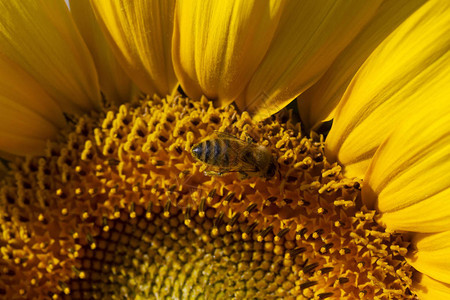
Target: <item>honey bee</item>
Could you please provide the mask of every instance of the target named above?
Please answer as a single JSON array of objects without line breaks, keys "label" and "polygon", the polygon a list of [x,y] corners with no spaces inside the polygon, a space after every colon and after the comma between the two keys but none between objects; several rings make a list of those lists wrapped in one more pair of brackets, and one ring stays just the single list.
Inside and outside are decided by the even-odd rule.
[{"label": "honey bee", "polygon": [[222,132],[216,132],[214,137],[205,139],[199,143],[194,145],[191,149],[192,156],[199,161],[209,166],[210,170],[204,171],[207,176],[216,175],[220,176],[232,172],[240,172],[242,180],[249,177],[257,176],[268,179],[272,178],[278,169],[278,164],[275,158],[267,147],[254,143],[252,139],[248,136],[246,141],[240,139],[232,135]]}]

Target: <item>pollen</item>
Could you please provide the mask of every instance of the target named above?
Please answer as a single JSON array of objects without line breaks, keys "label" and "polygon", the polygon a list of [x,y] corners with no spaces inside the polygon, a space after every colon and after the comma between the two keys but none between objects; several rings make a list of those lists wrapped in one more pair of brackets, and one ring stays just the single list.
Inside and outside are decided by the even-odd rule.
[{"label": "pollen", "polygon": [[[11,164],[11,176],[6,177],[0,187],[1,252],[0,297],[7,299],[32,298],[75,299],[173,298],[238,299],[348,299],[363,298],[370,299],[415,298],[410,289],[413,270],[404,259],[409,250],[409,243],[402,235],[389,233],[376,223],[376,213],[362,205],[360,191],[362,184],[361,180],[343,177],[339,164],[328,162],[324,154],[323,136],[309,138],[302,135],[300,125],[292,121],[292,112],[284,111],[260,123],[255,123],[246,112],[239,114],[233,106],[219,109],[203,98],[199,102],[177,96],[164,99],[146,97],[137,104],[127,104],[78,118],[59,140],[49,143],[45,156],[21,159]],[[191,146],[218,131],[233,135],[244,140],[246,136],[269,148],[278,161],[279,173],[269,180],[258,177],[242,178],[233,172],[218,176],[208,176],[203,172],[205,167],[191,156]]]}]

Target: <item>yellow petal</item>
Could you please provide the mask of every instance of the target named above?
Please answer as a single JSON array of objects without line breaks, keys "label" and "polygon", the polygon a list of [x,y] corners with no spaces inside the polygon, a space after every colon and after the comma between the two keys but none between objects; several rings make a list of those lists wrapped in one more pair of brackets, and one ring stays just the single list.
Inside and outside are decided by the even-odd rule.
[{"label": "yellow petal", "polygon": [[411,107],[411,115],[399,126],[395,130],[379,148],[370,165],[364,178],[363,201],[370,207],[376,207],[382,214],[380,221],[391,230],[404,230],[418,232],[436,232],[450,229],[450,174],[450,106],[450,89],[448,85],[450,81],[450,51],[439,62],[433,78],[428,77],[424,84],[427,90],[420,93],[420,97],[427,105],[414,114]]},{"label": "yellow petal", "polygon": [[[52,99],[34,79],[17,64],[0,54],[0,96],[10,102],[25,107],[29,110],[38,114],[56,127],[64,127],[66,123],[62,111],[55,100]],[[0,110],[1,115],[0,120],[4,117],[4,111]]]},{"label": "yellow petal", "polygon": [[112,1],[92,0],[91,3],[95,13],[116,57],[128,75],[141,90],[151,95],[155,93],[161,96],[169,95],[178,83],[173,70],[171,55],[172,34],[173,28],[174,1],[140,0],[130,1],[124,0]]},{"label": "yellow petal", "polygon": [[172,50],[175,70],[183,89],[190,97],[199,98],[203,95],[210,99],[218,100],[219,105],[226,105],[233,101],[243,90],[266,53],[278,24],[283,4],[283,1],[261,1],[257,0],[223,1],[208,0],[204,1],[177,1],[174,32],[174,38]]},{"label": "yellow petal", "polygon": [[410,257],[406,259],[409,263],[417,270],[435,279],[447,284],[450,284],[450,231],[446,231],[441,233],[431,234],[414,234],[412,241],[417,251]]},{"label": "yellow petal", "polygon": [[267,53],[245,89],[236,101],[238,107],[242,110],[247,110],[253,114],[256,120],[261,120],[280,110],[296,97],[316,82],[324,73],[338,55],[373,17],[381,1],[361,1],[357,0],[304,1],[293,0],[286,2],[277,30]]},{"label": "yellow petal", "polygon": [[363,63],[380,42],[385,38],[403,21],[425,2],[425,0],[389,0],[384,2],[379,8],[375,16],[371,21],[345,49],[336,59],[319,81],[297,98],[299,110],[301,117],[302,123],[306,128],[307,133],[311,129],[317,128],[321,122],[329,120],[334,117],[334,111],[350,81]]},{"label": "yellow petal", "polygon": [[[362,178],[371,159],[379,146],[396,126],[413,113],[422,109],[440,96],[442,101],[448,101],[445,95],[449,88],[448,84],[449,62],[448,51],[450,47],[450,2],[443,0],[434,0],[426,3],[409,18],[378,47],[358,72],[345,93],[337,109],[334,123],[327,140],[327,155],[332,159],[337,160],[344,165],[347,176],[356,176]],[[442,77],[447,77],[447,83],[443,83]]]},{"label": "yellow petal", "polygon": [[414,286],[413,292],[418,295],[420,300],[433,300],[450,299],[450,285],[443,283],[428,276],[420,274],[415,278],[413,288]]},{"label": "yellow petal", "polygon": [[[3,131],[3,127],[0,130],[0,149],[2,149],[8,154],[12,154],[20,156],[31,155],[43,155],[46,144],[46,139],[43,137],[36,138],[24,136],[18,136],[15,132],[9,133]],[[8,156],[5,156],[0,153],[0,157],[8,159]],[[38,119],[33,119],[33,121],[38,121]]]},{"label": "yellow petal", "polygon": [[53,138],[58,134],[58,129],[63,127],[65,124],[63,113],[58,105],[41,87],[31,76],[15,63],[0,54],[0,152],[5,152],[16,155],[39,154],[43,153],[45,145],[47,139]]},{"label": "yellow petal", "polygon": [[133,90],[133,86],[130,79],[123,70],[114,56],[106,39],[98,24],[89,0],[70,0],[70,11],[79,30],[92,55],[98,73],[99,81],[102,92],[108,100],[117,103],[122,103],[129,100]]},{"label": "yellow petal", "polygon": [[16,155],[25,155],[30,154],[34,155],[43,154],[45,145],[47,139],[55,137],[59,130],[50,122],[34,111],[25,106],[19,104],[10,99],[6,99],[0,96],[1,115],[0,128],[0,151],[7,152]]},{"label": "yellow petal", "polygon": [[16,62],[38,82],[52,98],[58,101],[63,110],[73,112],[89,111],[100,106],[100,95],[98,86],[96,70],[89,52],[74,24],[67,7],[63,0],[31,0],[17,1],[1,0],[0,5],[0,52],[10,59]]}]

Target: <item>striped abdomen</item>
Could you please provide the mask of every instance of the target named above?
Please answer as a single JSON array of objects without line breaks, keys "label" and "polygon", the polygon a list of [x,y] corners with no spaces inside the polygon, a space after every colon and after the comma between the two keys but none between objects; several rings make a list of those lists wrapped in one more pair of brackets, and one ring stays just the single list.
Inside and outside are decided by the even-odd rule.
[{"label": "striped abdomen", "polygon": [[191,151],[194,157],[205,163],[216,166],[223,167],[228,167],[230,163],[229,148],[230,150],[230,140],[226,139],[210,139],[201,142],[193,146]]}]

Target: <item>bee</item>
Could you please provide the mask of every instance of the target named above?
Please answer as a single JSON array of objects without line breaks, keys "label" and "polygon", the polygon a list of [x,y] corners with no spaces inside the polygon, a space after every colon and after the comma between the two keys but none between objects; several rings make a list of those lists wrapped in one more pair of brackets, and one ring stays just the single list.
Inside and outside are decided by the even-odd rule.
[{"label": "bee", "polygon": [[210,170],[204,172],[207,176],[216,175],[220,176],[232,172],[240,172],[242,180],[249,177],[257,176],[268,179],[272,178],[278,169],[278,164],[276,159],[268,148],[253,142],[252,138],[248,136],[246,141],[240,139],[232,135],[222,132],[216,132],[214,137],[205,139],[199,143],[195,144],[191,149],[191,153],[194,158],[210,167]]}]

